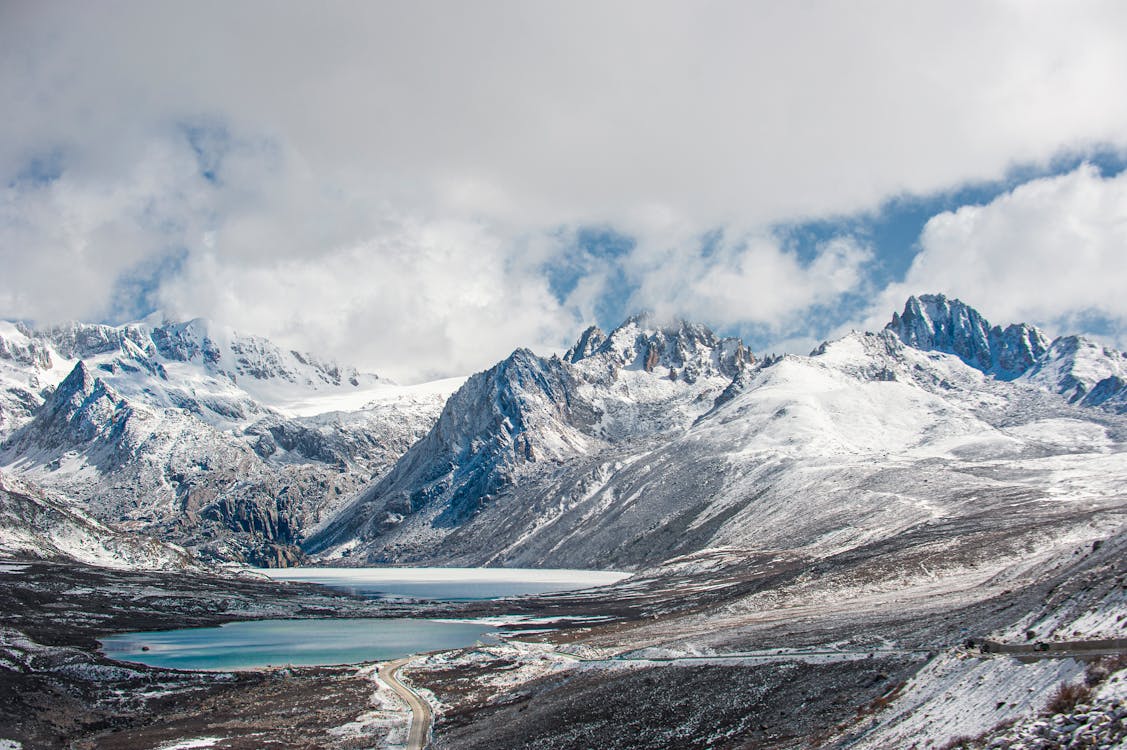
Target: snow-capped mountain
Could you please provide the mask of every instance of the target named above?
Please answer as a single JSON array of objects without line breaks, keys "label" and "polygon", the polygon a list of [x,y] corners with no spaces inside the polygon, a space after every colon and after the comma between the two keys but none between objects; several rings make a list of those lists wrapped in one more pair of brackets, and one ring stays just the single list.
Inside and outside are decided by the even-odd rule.
[{"label": "snow-capped mountain", "polygon": [[1102,346],[1097,343],[1079,336],[1065,336],[1054,341],[1045,356],[1023,375],[1024,379],[1060,393],[1071,402],[1087,406],[1097,406],[1120,413],[1127,413],[1127,355]]},{"label": "snow-capped mountain", "polygon": [[1026,505],[1030,519],[1050,512],[1073,471],[1092,480],[1073,500],[1092,507],[1122,502],[1116,483],[1127,478],[1124,418],[1061,397],[1058,387],[1045,388],[1036,377],[1059,350],[1032,326],[991,327],[977,312],[955,299],[914,297],[883,332],[852,334],[805,357],[790,356],[758,363],[737,340],[721,340],[699,326],[656,327],[645,319],[631,319],[609,335],[589,328],[562,358],[544,359],[523,351],[471,379],[451,399],[432,431],[408,451],[390,474],[365,490],[306,541],[306,550],[328,557],[344,554],[360,561],[638,568],[693,550],[714,547],[805,549],[809,554],[830,554],[932,523],[951,523],[1001,499]]},{"label": "snow-capped mountain", "polygon": [[197,321],[153,326],[143,323],[117,327],[75,324],[38,331],[5,322],[0,329],[0,374],[4,385],[0,408],[0,464],[72,499],[76,505],[106,523],[156,534],[216,558],[280,565],[296,561],[303,532],[364,483],[388,470],[405,450],[432,425],[446,396],[460,381],[406,388],[296,352],[283,350],[268,341]]},{"label": "snow-capped mountain", "polygon": [[543,358],[521,349],[491,369],[470,378],[448,402],[434,428],[407,453],[388,476],[368,489],[308,541],[307,550],[341,552],[352,549],[359,540],[395,559],[398,548],[434,547],[488,510],[497,496],[507,496],[515,487],[533,485],[572,466],[642,440],[662,440],[687,428],[710,408],[733,379],[753,366],[754,359],[739,340],[719,338],[706,328],[681,322],[661,327],[646,317],[631,318],[609,335],[590,327],[563,357]]},{"label": "snow-capped mountain", "polygon": [[926,351],[940,351],[957,355],[968,365],[1002,380],[1021,379],[1065,396],[1072,403],[1099,407],[1119,413],[1127,413],[1127,355],[1108,348],[1080,336],[1063,336],[1051,342],[1038,328],[1024,324],[1012,324],[1003,329],[999,326],[992,326],[975,310],[958,299],[949,299],[943,295],[924,295],[909,298],[902,314],[895,314],[887,327],[909,346]]},{"label": "snow-capped mountain", "polygon": [[1004,380],[1014,379],[1026,371],[1046,353],[1050,342],[1037,328],[1024,324],[1013,324],[1006,327],[992,326],[974,309],[958,300],[948,300],[944,295],[924,295],[909,298],[902,314],[895,313],[887,328],[897,334],[902,341],[912,347],[926,351],[939,351],[955,354],[970,366]]},{"label": "snow-capped mountain", "polygon": [[380,392],[386,384],[376,376],[322,361],[314,356],[280,348],[261,337],[244,335],[200,319],[183,323],[135,324],[115,326],[75,323],[35,331],[21,324],[0,323],[0,360],[4,360],[5,380],[32,392],[59,383],[80,360],[122,395],[142,400],[152,406],[185,409],[210,424],[221,427],[242,424],[264,411],[263,407],[301,414],[311,397],[352,396],[350,408],[359,408],[368,394]]},{"label": "snow-capped mountain", "polygon": [[971,513],[982,498],[1021,498],[1033,519],[1079,477],[1101,491],[1079,491],[1082,502],[1119,502],[1107,483],[1124,479],[1125,357],[1074,336],[1051,341],[1031,325],[992,326],[972,307],[940,295],[913,297],[881,333],[858,333],[824,344],[810,356],[756,359],[739,339],[719,337],[703,326],[636,315],[608,334],[592,326],[562,356],[542,357],[524,349],[469,379],[405,388],[202,322],[116,327],[74,325],[39,331],[9,323],[0,328],[0,466],[71,500],[76,508],[111,526],[157,535],[215,558],[292,565],[304,552],[325,560],[638,568],[704,548],[778,545],[824,555]]}]

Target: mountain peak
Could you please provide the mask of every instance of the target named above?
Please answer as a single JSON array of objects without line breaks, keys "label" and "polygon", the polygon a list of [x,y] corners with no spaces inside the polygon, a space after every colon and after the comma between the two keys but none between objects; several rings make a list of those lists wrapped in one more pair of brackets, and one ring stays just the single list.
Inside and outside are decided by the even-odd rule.
[{"label": "mountain peak", "polygon": [[623,369],[640,369],[651,373],[660,368],[667,371],[669,377],[691,383],[702,377],[720,376],[731,379],[755,362],[754,357],[741,340],[733,337],[721,338],[706,326],[679,319],[661,322],[651,313],[644,312],[629,317],[608,335],[594,327],[588,328],[565,356],[565,361],[575,364],[588,360],[598,360],[615,371]]},{"label": "mountain peak", "polygon": [[89,395],[93,391],[95,384],[95,380],[83,360],[79,360],[68,375],[59,385],[56,390],[56,396],[79,394]]},{"label": "mountain peak", "polygon": [[938,351],[955,355],[974,368],[1003,380],[1012,380],[1026,371],[1048,350],[1049,341],[1039,329],[1026,324],[1012,324],[1004,328],[993,326],[974,308],[957,299],[940,294],[925,294],[909,297],[901,314],[894,313],[886,329],[892,331],[907,345],[925,351]]},{"label": "mountain peak", "polygon": [[575,363],[592,355],[607,339],[606,334],[597,326],[591,325],[580,336],[575,345],[566,352],[563,358],[565,362]]}]

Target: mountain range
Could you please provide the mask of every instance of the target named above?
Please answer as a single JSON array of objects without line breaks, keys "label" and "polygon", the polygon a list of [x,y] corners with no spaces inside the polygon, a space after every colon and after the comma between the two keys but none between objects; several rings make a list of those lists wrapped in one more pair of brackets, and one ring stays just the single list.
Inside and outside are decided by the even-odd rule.
[{"label": "mountain range", "polygon": [[[545,357],[521,348],[483,373],[421,386],[402,386],[203,321],[33,328],[15,323],[0,323],[0,471],[20,497],[42,497],[111,533],[150,536],[207,560],[279,565],[328,561],[338,564],[442,564],[644,569],[683,555],[718,549],[784,549],[816,559],[923,529],[956,526],[1015,507],[1026,523],[1047,529],[1063,501],[1076,511],[1052,533],[1088,535],[1122,498],[1127,412],[1127,357],[1079,336],[1050,339],[1031,325],[991,326],[973,307],[941,295],[912,296],[879,332],[854,332],[805,356],[757,357],[742,343],[696,324],[636,315],[609,333],[592,326],[563,354]],[[46,540],[41,554],[66,554],[66,548]],[[21,530],[21,539],[45,536],[41,525]]]}]

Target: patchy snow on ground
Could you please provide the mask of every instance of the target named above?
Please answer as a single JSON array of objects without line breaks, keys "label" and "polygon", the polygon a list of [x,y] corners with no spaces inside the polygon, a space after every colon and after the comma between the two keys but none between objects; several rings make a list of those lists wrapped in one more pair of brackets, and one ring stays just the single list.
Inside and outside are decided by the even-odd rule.
[{"label": "patchy snow on ground", "polygon": [[199,748],[208,748],[213,747],[226,738],[210,736],[172,742],[160,745],[154,750],[193,750]]},{"label": "patchy snow on ground", "polygon": [[378,679],[378,663],[360,668],[356,676],[369,680],[375,689],[370,698],[372,708],[356,717],[353,721],[330,729],[329,733],[342,741],[358,739],[365,739],[373,742],[372,747],[382,750],[400,750],[406,746],[411,720],[410,709],[395,691]]},{"label": "patchy snow on ground", "polygon": [[894,747],[932,748],[941,746],[955,738],[982,734],[1002,723],[1034,714],[1045,706],[1060,683],[1076,681],[1084,674],[1084,664],[1072,659],[1047,659],[1026,664],[1012,657],[979,657],[957,650],[939,656],[917,673],[887,706],[861,725],[855,748],[877,750]]},{"label": "patchy snow on ground", "polygon": [[577,667],[580,663],[575,656],[559,652],[554,644],[507,640],[498,644],[482,645],[472,649],[450,652],[442,652],[426,656],[414,663],[421,669],[434,668],[468,668],[502,661],[513,665],[502,669],[483,670],[477,679],[477,684],[488,687],[496,694],[501,694],[514,687],[550,674]]}]

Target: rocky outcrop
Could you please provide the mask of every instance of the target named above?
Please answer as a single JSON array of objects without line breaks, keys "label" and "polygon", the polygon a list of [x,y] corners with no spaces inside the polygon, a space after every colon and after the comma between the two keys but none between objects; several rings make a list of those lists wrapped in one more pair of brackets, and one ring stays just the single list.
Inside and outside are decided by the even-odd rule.
[{"label": "rocky outcrop", "polygon": [[926,351],[938,351],[956,355],[969,365],[1000,380],[1020,380],[1033,383],[1063,396],[1071,403],[1127,414],[1127,356],[1079,336],[1064,336],[1049,342],[1041,331],[1027,324],[1012,324],[1003,329],[989,324],[977,310],[956,299],[950,299],[940,294],[909,298],[902,314],[895,314],[885,330],[893,331],[906,345]]},{"label": "rocky outcrop", "polygon": [[70,559],[105,567],[170,570],[191,568],[197,565],[184,550],[143,535],[120,532],[78,511],[64,498],[58,497],[29,482],[0,472],[0,552],[8,556]]},{"label": "rocky outcrop", "polygon": [[720,377],[731,380],[750,368],[756,362],[753,354],[739,338],[720,338],[706,326],[679,321],[664,325],[658,324],[652,316],[645,314],[630,318],[605,338],[597,328],[588,328],[564,358],[567,362],[584,365],[583,370],[591,375],[601,369],[613,378],[621,369],[640,369],[652,373],[659,369],[671,379],[692,383],[703,378]]},{"label": "rocky outcrop", "polygon": [[926,351],[938,351],[956,355],[970,366],[1004,380],[1012,380],[1023,374],[1047,352],[1050,342],[1037,328],[1024,324],[1011,324],[1004,329],[999,326],[991,326],[977,310],[956,299],[949,299],[941,294],[909,297],[902,314],[893,313],[892,321],[885,327],[895,333],[907,345]]},{"label": "rocky outcrop", "polygon": [[659,327],[646,315],[631,318],[608,336],[592,326],[562,358],[543,358],[521,348],[489,370],[473,376],[449,400],[431,431],[409,450],[386,477],[369,487],[302,546],[311,553],[322,553],[359,538],[361,551],[377,563],[397,559],[399,549],[416,549],[420,538],[440,542],[487,512],[496,499],[520,494],[526,484],[606,451],[610,445],[658,439],[685,428],[695,416],[708,410],[731,380],[752,369],[754,358],[739,339],[722,339],[703,326],[681,322]]},{"label": "rocky outcrop", "polygon": [[587,442],[582,431],[598,417],[578,393],[578,380],[560,358],[543,359],[522,348],[489,370],[472,376],[448,401],[434,426],[419,442],[410,448],[387,476],[366,490],[329,525],[309,539],[304,546],[308,551],[319,552],[356,536],[371,539],[393,529],[407,517],[425,510],[436,526],[454,528],[475,514],[493,495],[512,483],[523,465],[559,462],[583,450]]}]

